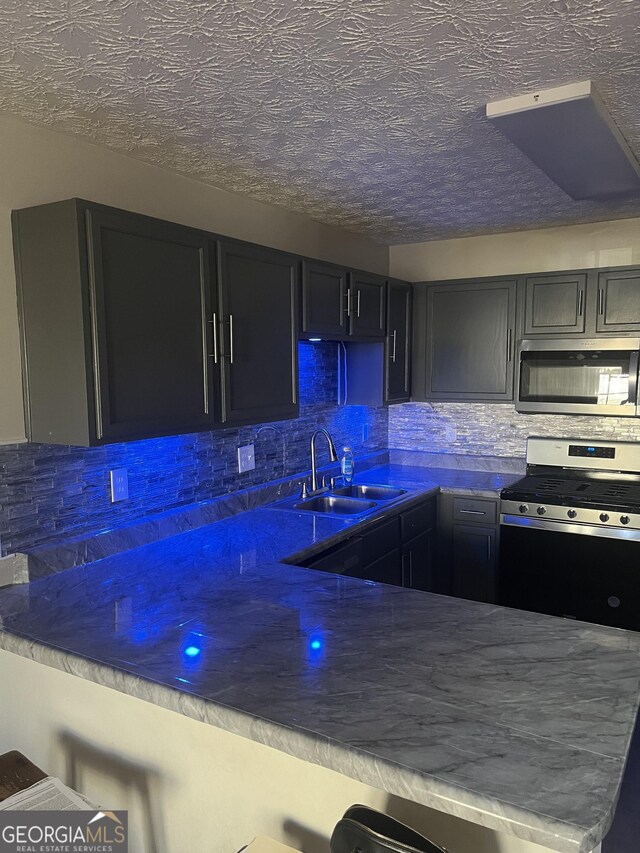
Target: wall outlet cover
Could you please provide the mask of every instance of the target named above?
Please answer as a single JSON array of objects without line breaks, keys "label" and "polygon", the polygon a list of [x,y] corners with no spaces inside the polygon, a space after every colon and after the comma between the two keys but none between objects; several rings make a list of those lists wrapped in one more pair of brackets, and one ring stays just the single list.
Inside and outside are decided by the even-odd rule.
[{"label": "wall outlet cover", "polygon": [[237,449],[238,459],[238,473],[244,473],[255,469],[255,461],[254,444],[248,444]]},{"label": "wall outlet cover", "polygon": [[128,481],[128,473],[126,468],[118,468],[110,471],[111,502],[113,503],[125,500],[129,498]]}]

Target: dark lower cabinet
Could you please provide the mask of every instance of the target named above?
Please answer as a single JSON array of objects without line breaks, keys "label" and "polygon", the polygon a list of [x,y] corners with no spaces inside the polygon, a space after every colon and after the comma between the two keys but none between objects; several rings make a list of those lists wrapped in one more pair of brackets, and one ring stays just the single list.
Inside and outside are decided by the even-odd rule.
[{"label": "dark lower cabinet", "polygon": [[435,552],[435,542],[436,498],[430,498],[416,506],[375,525],[367,531],[330,548],[302,563],[306,567],[352,576],[357,578],[429,591],[436,591]]},{"label": "dark lower cabinet", "polygon": [[452,594],[457,597],[484,602],[496,602],[497,545],[497,532],[495,527],[483,527],[479,525],[461,525],[455,524],[453,531],[452,558]]},{"label": "dark lower cabinet", "polygon": [[298,417],[297,323],[298,260],[293,256],[243,243],[220,241],[219,246],[219,286],[220,300],[219,357],[222,367],[223,385],[222,420],[230,424],[255,423]]},{"label": "dark lower cabinet", "polygon": [[483,602],[494,603],[497,598],[499,516],[497,499],[444,494],[439,495],[439,512],[438,525],[439,539],[437,564],[439,591],[458,597]]}]

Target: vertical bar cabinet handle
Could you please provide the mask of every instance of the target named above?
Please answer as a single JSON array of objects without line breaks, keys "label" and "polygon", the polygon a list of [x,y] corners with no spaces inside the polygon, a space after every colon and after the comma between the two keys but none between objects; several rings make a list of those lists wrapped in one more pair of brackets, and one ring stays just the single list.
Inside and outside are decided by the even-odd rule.
[{"label": "vertical bar cabinet handle", "polygon": [[229,333],[230,355],[230,364],[234,364],[234,349],[233,326],[233,316],[231,313],[229,316]]}]

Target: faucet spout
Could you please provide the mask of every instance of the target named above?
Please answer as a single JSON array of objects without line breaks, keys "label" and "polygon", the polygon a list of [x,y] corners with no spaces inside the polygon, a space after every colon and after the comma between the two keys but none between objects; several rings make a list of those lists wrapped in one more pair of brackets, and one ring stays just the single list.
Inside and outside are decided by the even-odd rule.
[{"label": "faucet spout", "polygon": [[326,440],[329,448],[330,460],[337,463],[338,457],[334,442],[329,432],[326,429],[322,428],[315,431],[312,436],[310,444],[311,456],[311,468],[312,472],[311,479],[311,493],[315,492],[319,490],[318,484],[317,465],[317,457],[316,440],[319,436],[323,436]]}]

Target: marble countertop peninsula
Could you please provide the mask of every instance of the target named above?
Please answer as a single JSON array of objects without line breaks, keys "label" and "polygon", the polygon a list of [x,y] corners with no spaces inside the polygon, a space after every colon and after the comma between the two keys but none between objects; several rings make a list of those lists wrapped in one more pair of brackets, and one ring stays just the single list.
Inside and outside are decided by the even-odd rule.
[{"label": "marble countertop peninsula", "polygon": [[[372,516],[358,522],[261,507],[127,552],[0,591],[0,647],[330,768],[388,792],[560,851],[587,853],[596,847],[610,825],[640,698],[640,635],[298,568],[281,562],[295,554],[310,553],[373,521]],[[518,475],[390,464],[367,471],[359,480],[407,487],[406,506],[440,489],[492,496]]]}]

